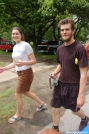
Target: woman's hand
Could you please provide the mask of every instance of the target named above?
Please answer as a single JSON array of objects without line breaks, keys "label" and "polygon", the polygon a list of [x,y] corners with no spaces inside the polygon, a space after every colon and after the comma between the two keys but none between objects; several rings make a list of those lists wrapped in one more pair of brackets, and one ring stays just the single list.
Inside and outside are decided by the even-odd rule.
[{"label": "woman's hand", "polygon": [[0,67],[0,73],[4,72],[3,71],[2,67],[1,69]]},{"label": "woman's hand", "polygon": [[1,67],[0,69],[0,73],[1,73],[6,70],[6,67]]},{"label": "woman's hand", "polygon": [[19,60],[14,62],[16,66],[20,67],[23,66],[23,61]]}]

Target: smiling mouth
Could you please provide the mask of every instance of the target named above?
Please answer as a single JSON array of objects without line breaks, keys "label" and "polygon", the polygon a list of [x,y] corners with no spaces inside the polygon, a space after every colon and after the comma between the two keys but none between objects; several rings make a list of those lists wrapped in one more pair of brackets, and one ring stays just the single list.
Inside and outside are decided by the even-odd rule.
[{"label": "smiling mouth", "polygon": [[12,38],[16,40],[19,38]]}]

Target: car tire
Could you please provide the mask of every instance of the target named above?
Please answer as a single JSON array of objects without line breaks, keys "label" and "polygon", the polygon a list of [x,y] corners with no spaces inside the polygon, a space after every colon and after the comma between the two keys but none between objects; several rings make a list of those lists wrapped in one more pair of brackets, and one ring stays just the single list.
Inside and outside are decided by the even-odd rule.
[{"label": "car tire", "polygon": [[8,49],[4,50],[7,52],[8,52]]}]

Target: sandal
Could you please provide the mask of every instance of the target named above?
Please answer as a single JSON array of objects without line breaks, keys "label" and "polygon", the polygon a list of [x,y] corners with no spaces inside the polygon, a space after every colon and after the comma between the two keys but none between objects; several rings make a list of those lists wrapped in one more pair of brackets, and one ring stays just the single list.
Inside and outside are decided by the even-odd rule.
[{"label": "sandal", "polygon": [[39,112],[43,110],[46,106],[45,102],[43,105],[37,107],[36,111]]},{"label": "sandal", "polygon": [[20,120],[21,118],[22,117],[15,118],[17,117],[11,117],[8,121],[8,123],[12,124]]}]

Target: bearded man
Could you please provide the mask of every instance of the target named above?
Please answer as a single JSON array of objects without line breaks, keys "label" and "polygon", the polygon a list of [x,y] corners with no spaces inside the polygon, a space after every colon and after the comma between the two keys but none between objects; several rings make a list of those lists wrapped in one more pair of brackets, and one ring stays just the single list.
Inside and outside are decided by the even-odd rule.
[{"label": "bearded man", "polygon": [[83,45],[84,44],[82,44],[74,39],[75,25],[73,20],[71,19],[66,18],[58,22],[58,27],[60,31],[61,37],[64,42],[61,46],[58,47],[57,52],[57,63],[58,63],[57,67],[54,72],[51,73],[51,78],[55,79],[59,73],[60,72],[59,78],[58,81],[58,85],[54,87],[53,96],[51,101],[53,120],[53,129],[59,131],[60,110],[60,109],[62,106],[66,109],[70,109],[72,112],[74,114],[80,117],[81,119],[80,126],[79,124],[79,129],[80,131],[86,127],[88,123],[89,119],[84,113],[82,109],[81,108],[84,104],[84,95],[86,86],[87,78],[87,68],[88,64],[87,55],[86,51]]}]

